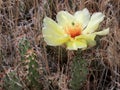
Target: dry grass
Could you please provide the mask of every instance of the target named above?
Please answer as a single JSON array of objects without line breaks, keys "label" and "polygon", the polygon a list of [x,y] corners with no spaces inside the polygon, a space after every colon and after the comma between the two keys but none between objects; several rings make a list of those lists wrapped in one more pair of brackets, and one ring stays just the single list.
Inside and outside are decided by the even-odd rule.
[{"label": "dry grass", "polygon": [[[98,11],[103,12],[106,16],[99,29],[103,28],[110,27],[110,33],[106,36],[98,39],[98,45],[95,47],[80,53],[84,59],[88,62],[88,68],[89,72],[85,81],[79,89],[82,90],[120,90],[120,0],[0,0],[0,90],[9,90],[11,84],[6,85],[5,80],[6,76],[12,79],[10,75],[11,72],[15,72],[14,76],[18,78],[17,84],[20,88],[18,89],[29,90],[70,90],[71,70],[72,60],[74,56],[75,56],[77,52],[71,52],[67,51],[63,48],[59,47],[50,47],[46,45],[42,37],[41,28],[42,30],[42,23],[44,16],[48,15],[46,16],[53,18],[55,21],[55,17],[58,11],[62,10],[66,10],[70,12],[70,13],[74,13],[75,11],[80,10],[86,7],[93,13]],[[37,63],[38,67],[36,67],[40,75],[37,80],[39,88],[36,86],[30,84],[27,78],[28,74],[28,65],[29,61],[28,58],[34,54],[35,55],[35,59]],[[27,40],[31,46],[25,46],[27,50],[22,61],[21,58],[21,54],[19,48],[20,43],[23,39]],[[14,88],[10,90],[15,90]]]}]

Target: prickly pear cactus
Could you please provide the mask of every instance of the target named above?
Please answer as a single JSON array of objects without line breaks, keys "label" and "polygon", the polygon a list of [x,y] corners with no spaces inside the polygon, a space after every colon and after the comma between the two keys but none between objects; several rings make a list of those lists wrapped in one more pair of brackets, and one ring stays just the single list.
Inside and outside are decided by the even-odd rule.
[{"label": "prickly pear cactus", "polygon": [[88,72],[87,63],[87,61],[81,58],[78,52],[78,55],[74,58],[72,66],[72,73],[71,86],[72,90],[79,90],[82,86],[83,84],[86,80]]}]

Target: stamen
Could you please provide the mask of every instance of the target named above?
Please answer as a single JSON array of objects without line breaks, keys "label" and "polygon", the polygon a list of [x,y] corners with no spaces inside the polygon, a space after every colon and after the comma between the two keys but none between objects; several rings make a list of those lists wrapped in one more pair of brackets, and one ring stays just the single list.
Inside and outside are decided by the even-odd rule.
[{"label": "stamen", "polygon": [[66,28],[65,29],[66,33],[69,34],[72,38],[76,38],[75,37],[80,35],[82,30],[81,26],[78,24],[75,25],[74,21],[72,24],[74,26],[69,26]]}]

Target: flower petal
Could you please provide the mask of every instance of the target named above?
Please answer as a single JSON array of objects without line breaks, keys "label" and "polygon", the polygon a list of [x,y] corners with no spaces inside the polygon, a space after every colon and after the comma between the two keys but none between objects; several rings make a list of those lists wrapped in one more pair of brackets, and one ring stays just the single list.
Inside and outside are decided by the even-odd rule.
[{"label": "flower petal", "polygon": [[100,35],[107,35],[109,32],[109,28],[103,30],[102,31],[96,32],[93,34]]},{"label": "flower petal", "polygon": [[103,20],[105,16],[106,15],[104,15],[100,12],[96,13],[95,13],[92,15],[87,27],[83,32],[83,34],[92,33],[97,30],[97,29],[99,25]]},{"label": "flower petal", "polygon": [[72,50],[77,50],[79,48],[85,49],[87,46],[87,44],[85,40],[83,39],[79,40],[73,40],[66,43],[67,49]]},{"label": "flower petal", "polygon": [[72,15],[66,11],[62,11],[58,12],[58,13],[56,17],[57,17],[58,24],[62,26],[63,27],[67,25],[72,25],[72,22],[73,24],[75,20],[73,15]]},{"label": "flower petal", "polygon": [[74,15],[76,19],[82,26],[84,29],[86,27],[90,19],[90,14],[87,8],[86,8],[81,11],[77,11]]},{"label": "flower petal", "polygon": [[95,40],[96,34],[88,34],[84,35],[81,35],[75,38],[78,40],[78,39],[82,39],[86,40],[87,45],[88,47],[92,47],[96,45],[96,41]]},{"label": "flower petal", "polygon": [[44,19],[43,26],[44,24],[44,26],[42,31],[44,39],[48,45],[55,46],[61,45],[66,42],[69,38],[67,34],[63,31],[59,25],[51,19],[47,17]]}]

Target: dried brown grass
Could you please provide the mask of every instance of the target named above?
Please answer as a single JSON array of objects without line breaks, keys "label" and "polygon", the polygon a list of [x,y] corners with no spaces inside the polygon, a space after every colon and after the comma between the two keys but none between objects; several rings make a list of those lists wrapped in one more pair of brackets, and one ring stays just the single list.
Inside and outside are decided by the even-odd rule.
[{"label": "dried brown grass", "polygon": [[[87,79],[85,86],[82,90],[119,90],[120,88],[120,38],[120,0],[0,0],[0,73],[0,80],[1,90],[3,87],[3,82],[2,82],[5,75],[6,74],[12,70],[21,70],[21,72],[18,72],[18,76],[26,77],[25,74],[23,67],[20,65],[21,63],[20,53],[18,48],[19,46],[19,42],[22,38],[26,38],[28,39],[30,43],[32,48],[36,54],[38,58],[38,62],[41,68],[44,69],[47,74],[43,74],[40,69],[39,72],[47,79],[43,80],[42,79],[43,83],[44,90],[49,90],[50,88],[47,81],[45,80],[51,80],[52,82],[52,90],[56,90],[56,87],[62,90],[66,90],[68,89],[69,75],[65,73],[64,74],[65,65],[67,65],[67,57],[63,55],[62,56],[61,48],[58,47],[54,48],[52,47],[46,48],[46,45],[43,40],[41,31],[42,27],[43,19],[46,15],[54,19],[58,11],[62,10],[66,10],[70,12],[70,13],[74,13],[75,11],[80,10],[86,7],[90,10],[91,13],[98,12],[98,11],[103,12],[106,16],[104,22],[101,24],[100,29],[103,28],[110,27],[110,34],[100,39],[99,44],[95,47],[91,49],[82,52],[82,57],[89,61],[89,66],[91,67],[90,71],[89,76]],[[22,77],[21,80],[25,88],[29,89],[28,88]],[[95,68],[93,65],[96,65],[102,67],[102,69],[97,69],[98,67]],[[68,57],[69,56],[73,55],[72,53],[68,53]],[[69,69],[65,70],[68,74],[69,70]]]}]

